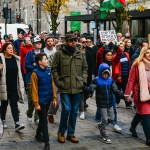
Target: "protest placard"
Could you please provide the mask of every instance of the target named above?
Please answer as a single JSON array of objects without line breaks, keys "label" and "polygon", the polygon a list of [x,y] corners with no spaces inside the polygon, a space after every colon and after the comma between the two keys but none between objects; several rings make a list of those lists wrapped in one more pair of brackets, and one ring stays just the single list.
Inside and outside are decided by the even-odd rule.
[{"label": "protest placard", "polygon": [[109,41],[113,41],[117,42],[117,38],[115,30],[106,30],[104,31],[99,31],[101,40],[103,42]]}]

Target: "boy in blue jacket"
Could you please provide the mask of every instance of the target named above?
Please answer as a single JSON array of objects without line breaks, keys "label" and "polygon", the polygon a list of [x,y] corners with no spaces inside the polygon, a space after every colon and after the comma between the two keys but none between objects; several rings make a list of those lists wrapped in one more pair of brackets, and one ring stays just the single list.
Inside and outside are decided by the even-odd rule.
[{"label": "boy in blue jacket", "polygon": [[102,121],[100,125],[99,123],[99,128],[101,136],[102,141],[108,144],[111,144],[111,140],[107,137],[106,132],[106,127],[109,123],[113,124],[114,117],[113,106],[113,93],[118,96],[122,98],[124,97],[124,94],[118,90],[118,89],[115,83],[111,77],[110,76],[110,68],[106,63],[102,63],[99,67],[98,74],[98,76],[94,79],[93,80],[90,86],[89,85],[89,90],[90,90],[92,94],[95,89],[96,91],[96,103],[100,113],[101,113]]},{"label": "boy in blue jacket", "polygon": [[31,88],[33,103],[35,107],[35,108],[38,112],[39,118],[39,122],[38,127],[36,131],[36,134],[35,139],[40,142],[45,142],[45,145],[44,150],[50,150],[49,144],[48,125],[47,117],[49,106],[51,102],[51,100],[55,108],[56,106],[56,95],[54,82],[49,68],[48,67],[48,62],[46,54],[42,53],[40,53],[35,56],[35,61],[37,64],[37,69],[34,70],[31,76]]}]

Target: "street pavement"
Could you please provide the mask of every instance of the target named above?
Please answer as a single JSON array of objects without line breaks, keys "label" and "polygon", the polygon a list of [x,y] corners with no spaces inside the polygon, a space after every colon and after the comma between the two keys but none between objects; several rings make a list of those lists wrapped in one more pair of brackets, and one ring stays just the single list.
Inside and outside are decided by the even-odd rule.
[{"label": "street pavement", "polygon": [[[59,126],[60,114],[60,108],[55,118],[55,123],[51,124],[48,124],[49,128],[50,144],[51,150],[150,150],[150,147],[146,146],[145,143],[145,139],[143,131],[141,125],[138,125],[137,130],[139,137],[140,138],[133,138],[130,133],[129,131],[130,123],[135,113],[135,111],[134,110],[126,109],[125,106],[124,101],[121,101],[121,104],[119,104],[119,108],[117,108],[118,116],[118,123],[122,128],[123,129],[122,133],[118,133],[113,131],[113,129],[112,125],[108,125],[107,129],[108,136],[111,140],[113,144],[107,144],[103,143],[100,139],[100,134],[97,125],[98,123],[94,120],[95,116],[96,108],[95,101],[94,97],[88,99],[87,102],[89,106],[86,112],[86,116],[85,120],[80,120],[78,117],[77,121],[76,132],[75,136],[77,136],[80,141],[78,144],[70,143],[72,142],[67,141],[64,144],[60,144],[57,140],[57,131]],[[27,104],[27,100],[26,98],[25,104],[19,104],[19,108],[21,112],[20,117],[20,122],[24,124],[25,125],[25,129],[17,133],[14,128],[14,124],[10,110],[10,106],[8,109],[6,120],[7,120],[8,128],[4,130],[3,136],[0,140],[0,150],[42,150],[45,144],[41,143],[40,143],[35,140],[35,134],[37,126],[33,123],[35,122],[30,123],[28,122],[26,116]],[[2,127],[0,130],[0,138],[2,133]]]}]

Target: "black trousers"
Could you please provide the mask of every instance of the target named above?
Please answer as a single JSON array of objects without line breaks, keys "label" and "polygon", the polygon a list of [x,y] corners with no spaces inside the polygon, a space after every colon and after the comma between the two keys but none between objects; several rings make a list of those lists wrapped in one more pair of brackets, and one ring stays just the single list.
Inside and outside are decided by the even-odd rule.
[{"label": "black trousers", "polygon": [[150,114],[146,115],[142,115],[142,124],[145,135],[146,139],[149,140],[150,140]]},{"label": "black trousers", "polygon": [[137,112],[133,118],[133,119],[131,123],[131,127],[135,129],[137,126],[142,120],[142,115],[139,115]]},{"label": "black trousers", "polygon": [[139,123],[142,122],[143,129],[146,139],[150,140],[150,114],[146,115],[141,115],[136,113],[131,123],[131,127],[136,128]]},{"label": "black trousers", "polygon": [[16,92],[8,93],[8,99],[6,100],[2,100],[1,103],[1,120],[6,120],[6,115],[8,103],[10,103],[11,112],[15,123],[19,121],[18,108],[18,103],[17,105],[19,98],[17,91]]},{"label": "black trousers", "polygon": [[50,103],[46,104],[40,104],[41,110],[38,111],[39,118],[39,122],[38,127],[36,131],[37,136],[38,135],[42,135],[43,137],[44,142],[47,143],[49,142],[48,127],[48,120],[47,122],[48,111]]}]

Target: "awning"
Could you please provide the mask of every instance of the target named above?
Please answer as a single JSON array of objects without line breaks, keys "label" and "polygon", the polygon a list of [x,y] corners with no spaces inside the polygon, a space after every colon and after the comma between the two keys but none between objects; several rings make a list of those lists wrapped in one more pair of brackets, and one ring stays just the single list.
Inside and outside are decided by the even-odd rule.
[{"label": "awning", "polygon": [[[88,15],[72,16],[65,16],[65,21],[79,21],[88,22],[96,20],[99,21],[109,21],[109,18],[104,19],[100,19],[99,15],[92,14],[88,14]],[[142,12],[136,11],[138,10],[129,11],[129,15],[130,15],[132,16],[131,20],[137,20],[146,19],[150,19],[150,9],[148,9]],[[114,20],[115,20],[116,17],[115,12],[112,12],[113,21]]]}]

